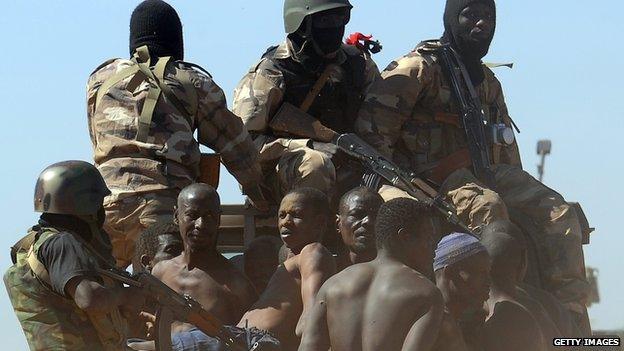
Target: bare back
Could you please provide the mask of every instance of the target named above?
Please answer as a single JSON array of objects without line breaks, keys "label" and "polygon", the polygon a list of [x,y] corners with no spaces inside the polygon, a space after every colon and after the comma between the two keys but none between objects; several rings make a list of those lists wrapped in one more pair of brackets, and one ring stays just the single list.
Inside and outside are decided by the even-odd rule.
[{"label": "bare back", "polygon": [[328,280],[319,293],[315,306],[311,313],[300,350],[327,350],[330,346],[332,351],[417,350],[430,350],[435,342],[442,318],[443,304],[440,292],[426,277],[408,267],[397,262],[381,262],[377,259],[371,262],[360,264],[350,267]]},{"label": "bare back", "polygon": [[255,293],[249,281],[226,259],[220,255],[204,265],[189,270],[186,265],[181,255],[171,260],[159,263],[154,269],[154,275],[178,293],[188,295],[196,300],[209,312],[226,324],[235,324],[255,299]]}]

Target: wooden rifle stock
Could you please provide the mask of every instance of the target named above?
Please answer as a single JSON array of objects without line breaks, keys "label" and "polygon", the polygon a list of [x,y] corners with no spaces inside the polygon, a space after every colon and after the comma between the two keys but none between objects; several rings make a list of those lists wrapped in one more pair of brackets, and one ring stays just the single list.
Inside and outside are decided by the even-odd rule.
[{"label": "wooden rifle stock", "polygon": [[329,128],[325,127],[322,123],[312,116],[293,105],[285,102],[273,117],[269,125],[275,135],[280,137],[301,138],[310,139],[321,142],[331,143],[339,136],[336,132]]}]

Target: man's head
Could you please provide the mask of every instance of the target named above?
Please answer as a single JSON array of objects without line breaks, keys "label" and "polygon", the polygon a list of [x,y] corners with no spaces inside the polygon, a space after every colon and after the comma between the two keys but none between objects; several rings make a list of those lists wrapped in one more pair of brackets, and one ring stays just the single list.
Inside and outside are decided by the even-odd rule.
[{"label": "man's head", "polygon": [[178,226],[170,222],[157,222],[149,227],[141,233],[135,245],[135,256],[132,263],[134,272],[145,271],[150,271],[159,262],[171,259],[181,254],[184,248]]},{"label": "man's head", "polygon": [[341,199],[339,205],[337,219],[337,225],[338,231],[346,248],[351,252],[368,256],[373,258],[376,254],[375,237],[375,224],[378,211],[383,202],[383,198],[375,191],[367,187],[358,187],[345,194]]},{"label": "man's head", "polygon": [[313,49],[314,53],[321,57],[326,57],[332,55],[340,48],[345,31],[345,27],[350,19],[350,11],[352,7],[348,0],[286,0],[284,6],[284,15],[285,29],[289,37],[296,45],[298,50],[307,51],[306,48]]},{"label": "man's head", "polygon": [[180,192],[175,213],[175,220],[179,227],[180,232],[184,245],[185,251],[190,252],[216,250],[216,246],[218,237],[218,230],[220,223],[220,199],[218,193],[212,186],[200,183],[196,183],[188,186]]},{"label": "man's head", "polygon": [[521,251],[521,264],[518,273],[518,281],[524,281],[528,268],[528,242],[521,229],[509,220],[498,220],[487,225],[482,232],[482,237],[485,238],[490,236],[494,233],[504,233],[509,235],[514,238]]},{"label": "man's head", "polygon": [[130,55],[133,55],[136,49],[142,46],[147,45],[152,56],[157,57],[163,57],[170,56],[177,60],[183,60],[184,56],[182,25],[179,17],[175,9],[165,2],[161,0],[145,0],[136,7],[132,14],[130,22]]},{"label": "man's head", "polygon": [[464,59],[470,61],[480,61],[487,53],[494,35],[496,24],[496,8],[494,0],[447,0],[444,16],[445,38],[450,41]]},{"label": "man's head", "polygon": [[432,276],[433,246],[432,240],[437,229],[433,221],[431,209],[426,205],[411,199],[403,198],[397,198],[384,203],[379,210],[375,226],[376,242],[378,253],[384,251],[410,267],[430,277]]},{"label": "man's head", "polygon": [[41,213],[49,218],[63,218],[72,217],[72,221],[77,219],[85,224],[86,230],[91,234],[89,240],[94,239],[104,248],[109,248],[110,244],[109,239],[101,229],[105,219],[105,214],[103,204],[104,198],[110,193],[100,172],[92,164],[82,161],[65,161],[50,165],[42,171],[35,186],[34,203],[34,210]]},{"label": "man's head", "polygon": [[264,290],[279,264],[279,253],[282,243],[277,237],[271,236],[260,236],[251,241],[244,253],[244,272],[253,284],[259,294]]},{"label": "man's head", "polygon": [[434,264],[436,282],[446,299],[446,303],[454,305],[463,310],[470,308],[478,308],[489,298],[490,282],[490,277],[489,273],[490,267],[489,257],[485,248],[478,239],[470,235],[461,233],[454,233],[443,238],[437,246]]},{"label": "man's head", "polygon": [[296,188],[288,193],[282,200],[279,208],[278,217],[278,227],[281,238],[284,242],[294,253],[298,254],[302,248],[311,243],[320,241],[328,223],[329,211],[329,201],[326,195],[318,189],[310,188]]},{"label": "man's head", "polygon": [[508,234],[500,232],[484,232],[482,235],[482,242],[490,256],[492,265],[491,272],[492,280],[494,284],[502,282],[511,282],[515,284],[519,283],[519,278],[523,269],[523,262],[525,258],[525,251],[520,243],[512,236]]}]

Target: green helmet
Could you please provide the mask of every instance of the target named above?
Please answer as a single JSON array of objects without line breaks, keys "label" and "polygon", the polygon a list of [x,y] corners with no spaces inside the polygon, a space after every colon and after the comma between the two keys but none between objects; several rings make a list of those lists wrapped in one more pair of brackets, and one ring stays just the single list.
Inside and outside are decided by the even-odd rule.
[{"label": "green helmet", "polygon": [[345,7],[350,9],[353,7],[348,0],[285,0],[284,7],[284,18],[285,30],[288,35],[298,30],[304,20],[304,18],[310,15],[324,11]]},{"label": "green helmet", "polygon": [[37,180],[34,198],[34,208],[36,212],[82,216],[94,216],[101,209],[104,197],[110,194],[101,174],[92,164],[82,161],[66,161],[53,164],[44,169]]}]

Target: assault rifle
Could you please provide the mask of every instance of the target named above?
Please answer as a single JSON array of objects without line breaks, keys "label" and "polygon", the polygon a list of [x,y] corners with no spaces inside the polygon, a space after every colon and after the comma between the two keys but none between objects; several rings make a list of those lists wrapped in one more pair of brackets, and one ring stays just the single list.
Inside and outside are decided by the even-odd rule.
[{"label": "assault rifle", "polygon": [[246,347],[238,343],[233,335],[226,329],[221,321],[203,309],[201,305],[188,295],[180,295],[151,274],[146,272],[131,275],[127,272],[116,269],[98,269],[98,273],[109,278],[127,285],[142,289],[144,294],[155,301],[158,306],[155,329],[156,333],[155,343],[157,351],[170,351],[172,347],[171,342],[171,324],[175,321],[189,322],[206,334],[220,339],[226,345],[228,350],[247,351]]},{"label": "assault rifle", "polygon": [[436,51],[436,55],[440,58],[442,66],[451,85],[451,88],[456,99],[462,114],[461,123],[467,137],[468,149],[472,163],[473,170],[476,177],[487,185],[490,189],[495,189],[495,180],[493,172],[491,168],[490,149],[490,144],[486,136],[485,128],[486,120],[478,97],[469,75],[463,63],[457,54],[450,45],[442,45]]},{"label": "assault rifle", "polygon": [[270,122],[270,127],[275,135],[312,139],[316,141],[333,144],[346,154],[362,163],[366,168],[385,180],[390,184],[405,191],[411,196],[437,210],[451,224],[460,228],[466,233],[476,236],[458,217],[454,206],[443,199],[441,195],[426,182],[415,175],[402,169],[356,135],[351,133],[340,135],[334,131],[322,125],[317,119],[294,106],[285,102]]}]

